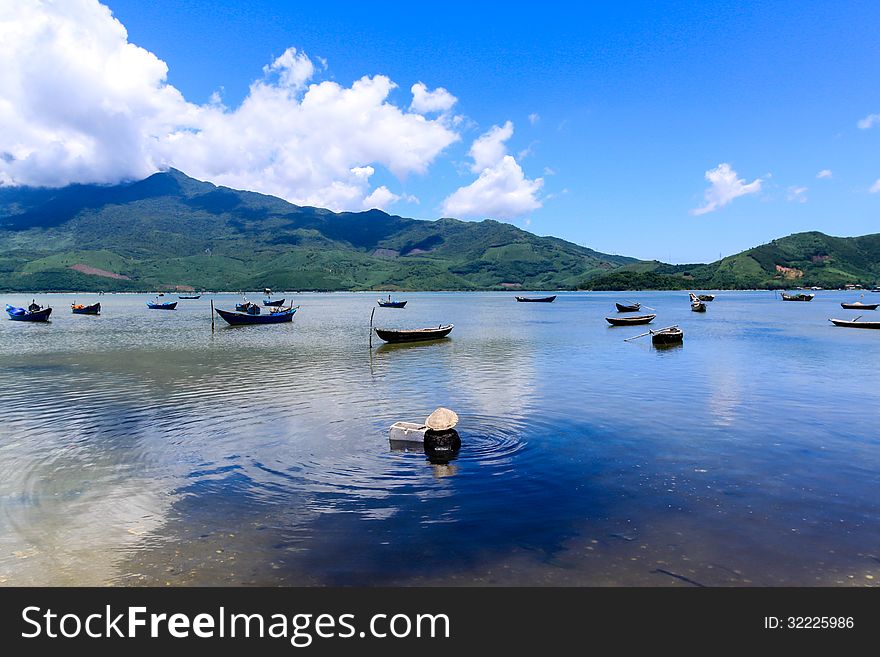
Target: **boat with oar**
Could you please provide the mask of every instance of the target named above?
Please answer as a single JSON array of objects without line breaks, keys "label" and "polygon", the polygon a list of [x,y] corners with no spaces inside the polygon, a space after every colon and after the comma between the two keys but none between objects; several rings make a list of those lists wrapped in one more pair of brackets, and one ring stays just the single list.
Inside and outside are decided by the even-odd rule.
[{"label": "boat with oar", "polygon": [[395,301],[391,299],[390,294],[387,300],[378,299],[377,302],[379,307],[388,308],[404,308],[407,302],[406,300],[402,301]]},{"label": "boat with oar", "polygon": [[379,338],[388,343],[418,342],[445,338],[454,328],[453,324],[441,325],[437,327],[400,330],[373,328]]},{"label": "boat with oar", "polygon": [[201,295],[189,295],[191,296],[178,295],[178,299],[183,300],[195,300],[200,299]]},{"label": "boat with oar", "polygon": [[219,309],[215,309],[218,315],[231,325],[237,326],[239,325],[272,324],[291,322],[299,306],[274,309],[265,314],[262,314],[259,307],[254,304],[247,312],[231,311]]},{"label": "boat with oar", "polygon": [[99,315],[101,310],[101,304],[97,303],[89,305],[79,304],[75,303],[71,305],[71,310],[73,314],[92,315]]},{"label": "boat with oar", "polygon": [[647,324],[654,320],[657,314],[650,314],[648,315],[644,315],[625,317],[607,317],[605,318],[608,323],[614,326],[623,326]]},{"label": "boat with oar", "polygon": [[711,302],[715,300],[715,295],[709,294],[701,294],[696,297],[701,301],[707,302]]},{"label": "boat with oar", "polygon": [[166,310],[175,310],[178,302],[161,302],[157,300],[151,302],[149,301],[145,303],[149,309]]},{"label": "boat with oar", "polygon": [[287,299],[274,300],[264,299],[263,304],[264,307],[282,307]]},{"label": "boat with oar", "polygon": [[783,301],[793,301],[808,302],[812,301],[815,296],[814,294],[804,294],[802,293],[791,295],[785,293],[781,293],[781,297]]},{"label": "boat with oar", "polygon": [[876,310],[880,304],[867,304],[857,301],[858,302],[848,303],[843,302],[840,304],[842,308],[846,309],[863,310]]},{"label": "boat with oar", "polygon": [[517,302],[540,303],[550,303],[555,301],[557,295],[551,295],[553,296],[541,297],[530,297],[516,296],[515,298]]},{"label": "boat with oar", "polygon": [[640,303],[626,304],[616,303],[615,304],[618,312],[639,312],[641,305]]},{"label": "boat with oar", "polygon": [[27,309],[13,306],[7,304],[5,308],[10,320],[18,321],[39,322],[44,322],[48,321],[52,311],[51,307],[44,308],[32,302]]},{"label": "boat with oar", "polygon": [[880,329],[880,321],[868,321],[864,322],[858,321],[861,315],[853,320],[833,319],[829,319],[835,326],[857,328],[872,329]]},{"label": "boat with oar", "polygon": [[648,332],[625,339],[624,341],[632,341],[646,336],[651,335],[653,344],[657,346],[663,346],[679,344],[683,343],[683,332],[676,324],[668,327],[648,331]]},{"label": "boat with oar", "polygon": [[691,304],[691,310],[695,312],[706,312],[706,306],[704,302],[700,300],[697,296],[692,293],[690,294]]}]

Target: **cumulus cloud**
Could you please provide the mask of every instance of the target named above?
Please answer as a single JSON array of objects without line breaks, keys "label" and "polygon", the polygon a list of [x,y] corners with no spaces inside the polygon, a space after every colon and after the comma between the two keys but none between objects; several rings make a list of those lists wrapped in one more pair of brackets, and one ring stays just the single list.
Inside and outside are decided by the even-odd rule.
[{"label": "cumulus cloud", "polygon": [[[451,107],[455,100],[446,90],[419,87],[409,111],[387,100],[396,84],[385,75],[364,76],[347,87],[331,81],[314,82],[318,68],[307,54],[291,47],[265,67],[238,108],[226,108],[217,93],[206,105],[190,103],[167,80],[168,66],[152,53],[129,42],[125,28],[98,0],[2,0],[0,23],[0,184],[60,186],[75,182],[111,183],[126,179],[139,179],[170,165],[214,183],[276,195],[302,205],[317,205],[337,210],[362,208],[370,198],[378,207],[402,198],[383,186],[371,190],[370,178],[379,164],[400,178],[424,172],[446,148],[459,139],[453,119],[444,114],[429,119],[423,114]],[[327,64],[317,57],[321,69]]]},{"label": "cumulus cloud", "polygon": [[880,193],[880,179],[879,179],[874,182],[874,184],[869,188],[869,193]]},{"label": "cumulus cloud", "polygon": [[787,193],[786,197],[789,202],[806,203],[807,201],[806,193],[809,189],[806,187],[792,186],[787,189]]},{"label": "cumulus cloud", "polygon": [[880,124],[880,113],[873,113],[875,114],[870,114],[858,121],[857,125],[859,129],[865,130],[869,129],[875,125]]},{"label": "cumulus cloud", "polygon": [[513,125],[511,121],[507,121],[502,127],[494,126],[488,131],[476,139],[469,150],[469,154],[474,161],[470,168],[473,173],[481,173],[485,168],[493,166],[503,158],[507,151],[506,142],[513,134]]},{"label": "cumulus cloud", "polygon": [[816,179],[830,179],[834,176],[830,169],[823,169],[816,174]]},{"label": "cumulus cloud", "polygon": [[503,127],[495,126],[474,141],[469,152],[474,161],[471,170],[480,173],[476,181],[457,190],[443,201],[443,211],[447,216],[470,217],[490,217],[508,219],[520,216],[543,206],[538,194],[543,185],[543,178],[528,179],[514,157],[506,153],[505,141],[513,135],[513,125],[509,120]]},{"label": "cumulus cloud", "polygon": [[716,210],[728,204],[738,197],[759,192],[761,189],[762,181],[759,177],[750,183],[746,183],[743,179],[738,178],[736,173],[728,163],[721,163],[714,169],[705,172],[705,177],[711,186],[704,192],[705,204],[698,208],[691,210],[691,215],[702,215]]},{"label": "cumulus cloud", "polygon": [[433,112],[445,112],[451,109],[457,101],[456,97],[450,93],[444,88],[440,87],[431,92],[423,82],[418,82],[411,87],[411,91],[413,98],[411,105],[412,110],[421,114],[425,114]]}]

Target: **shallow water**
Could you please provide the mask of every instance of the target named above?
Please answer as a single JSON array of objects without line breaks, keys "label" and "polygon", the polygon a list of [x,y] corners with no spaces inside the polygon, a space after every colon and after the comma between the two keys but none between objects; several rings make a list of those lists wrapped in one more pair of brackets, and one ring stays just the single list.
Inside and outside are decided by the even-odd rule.
[{"label": "shallow water", "polygon": [[[102,301],[100,318],[68,314],[73,295],[43,295],[37,300],[56,308],[47,325],[0,321],[0,583],[11,585],[78,584],[322,584],[875,585],[880,579],[880,373],[880,332],[832,327],[826,318],[857,316],[838,305],[857,293],[821,292],[812,303],[783,303],[771,292],[719,292],[705,315],[690,312],[686,293],[561,293],[554,304],[518,304],[506,293],[408,293],[406,309],[375,309],[375,325],[401,328],[455,323],[450,340],[407,346],[368,345],[370,316],[377,294],[293,294],[301,308],[290,325],[231,328],[219,320],[211,332],[210,303],[229,308],[239,296],[217,295],[180,303],[176,311],[148,311],[144,295],[76,296],[76,302]],[[386,429],[396,420],[419,421],[440,404],[458,411],[463,449],[448,462],[390,448]],[[686,332],[683,346],[658,351],[645,339],[623,342],[645,327],[609,327],[603,318],[616,301],[634,297],[658,310],[654,328],[678,323]],[[25,306],[33,295],[7,295],[1,302]]]}]

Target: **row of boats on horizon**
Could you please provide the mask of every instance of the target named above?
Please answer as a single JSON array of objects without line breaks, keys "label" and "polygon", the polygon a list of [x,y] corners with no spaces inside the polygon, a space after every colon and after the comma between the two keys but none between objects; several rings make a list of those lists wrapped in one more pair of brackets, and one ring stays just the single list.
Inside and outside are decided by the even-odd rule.
[{"label": "row of boats on horizon", "polygon": [[[234,311],[214,307],[215,300],[211,299],[211,325],[214,329],[214,312],[232,326],[263,324],[278,324],[291,322],[300,306],[284,305],[288,298],[272,299],[270,288],[263,290],[271,296],[262,300],[262,307],[244,297],[241,303],[236,303]],[[373,327],[374,306],[370,319],[370,336],[374,331],[381,340],[389,343],[420,342],[446,338],[452,331],[455,325],[449,324],[411,329],[394,329]],[[617,315],[604,317],[611,327],[645,325],[653,322],[658,313],[636,315],[644,309],[656,310],[635,300],[625,303],[615,302]],[[6,304],[6,311],[10,320],[29,322],[48,322],[53,308],[40,306],[34,299],[26,309]],[[677,324],[624,339],[628,341],[650,335],[656,346],[681,345],[684,333]],[[860,321],[861,315],[852,320],[829,318],[835,326],[861,328],[880,329],[880,321]],[[689,293],[691,311],[706,314],[706,304],[715,300],[715,294],[693,294]],[[71,303],[71,314],[96,316],[101,314],[101,303],[83,304]],[[159,298],[165,294],[157,294],[156,298],[145,303],[150,310],[176,310],[179,301],[166,301]],[[403,310],[410,300],[394,299],[390,294],[385,298],[378,298],[377,307]],[[515,302],[549,304],[557,300],[557,295],[538,297],[513,296]],[[872,304],[857,301],[840,303],[844,309],[873,311],[880,307],[880,303]],[[815,298],[815,294],[781,294],[781,301],[810,302]],[[199,300],[202,294],[178,295],[178,300]]]}]

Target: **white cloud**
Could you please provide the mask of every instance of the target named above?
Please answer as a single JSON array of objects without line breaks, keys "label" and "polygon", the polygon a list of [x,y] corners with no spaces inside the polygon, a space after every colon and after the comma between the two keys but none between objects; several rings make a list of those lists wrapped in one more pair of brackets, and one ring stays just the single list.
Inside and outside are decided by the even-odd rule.
[{"label": "white cloud", "polygon": [[875,114],[870,114],[858,121],[857,125],[859,129],[865,130],[869,129],[875,125],[880,124],[880,113],[873,113]]},{"label": "white cloud", "polygon": [[450,93],[444,88],[440,87],[431,92],[423,82],[418,82],[411,87],[411,92],[413,95],[413,100],[411,104],[411,109],[416,112],[423,114],[434,112],[445,112],[452,108],[457,101],[456,97]]},{"label": "white cloud", "polygon": [[[220,184],[277,195],[302,205],[317,205],[337,210],[362,208],[369,198],[389,205],[394,192],[371,188],[369,179],[380,165],[399,177],[424,173],[445,148],[459,139],[453,117],[426,118],[415,106],[410,111],[387,100],[396,84],[384,75],[364,76],[347,87],[331,81],[313,82],[318,68],[307,55],[291,47],[267,66],[239,107],[226,108],[218,92],[204,105],[190,103],[167,80],[168,66],[152,53],[129,42],[125,28],[98,0],[16,1],[0,0],[3,15],[0,19],[0,184],[60,186],[74,182],[108,183],[140,178],[171,165],[193,176]],[[443,90],[425,91],[421,108],[450,106],[455,98]]]},{"label": "white cloud", "polygon": [[880,192],[880,179],[879,179],[874,182],[874,184],[869,188],[869,193],[876,193]]},{"label": "white cloud", "polygon": [[807,187],[790,186],[787,190],[787,200],[791,202],[803,203],[807,202],[806,192],[809,191]]},{"label": "white cloud", "polygon": [[744,179],[737,178],[737,174],[728,163],[721,163],[716,168],[706,172],[705,177],[710,183],[710,187],[704,192],[705,204],[698,208],[691,210],[691,215],[702,215],[716,210],[728,204],[738,197],[759,192],[761,188],[762,181],[759,177],[750,183],[745,183]]},{"label": "white cloud", "polygon": [[816,174],[816,179],[830,179],[834,176],[830,169],[823,169]]},{"label": "white cloud", "polygon": [[484,169],[495,165],[503,158],[507,151],[505,142],[513,135],[513,125],[511,121],[507,121],[502,127],[494,126],[474,141],[469,151],[469,155],[473,158],[474,162],[470,168],[473,173],[480,173]]},{"label": "white cloud", "polygon": [[537,124],[540,120],[540,115],[537,113],[532,113],[528,115],[528,119],[531,125],[533,125]]}]

